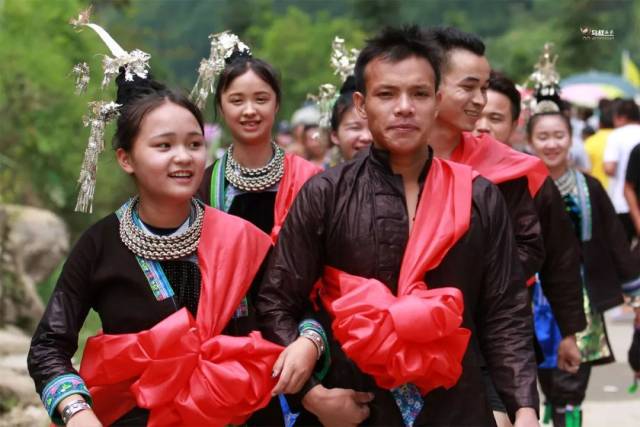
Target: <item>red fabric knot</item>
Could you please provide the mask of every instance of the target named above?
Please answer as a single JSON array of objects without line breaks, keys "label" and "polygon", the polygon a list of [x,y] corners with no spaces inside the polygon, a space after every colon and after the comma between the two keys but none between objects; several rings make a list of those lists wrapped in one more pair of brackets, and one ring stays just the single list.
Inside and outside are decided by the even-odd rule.
[{"label": "red fabric knot", "polygon": [[329,266],[325,267],[320,295],[324,305],[333,317],[332,328],[335,337],[348,357],[353,360],[361,371],[372,376],[381,388],[391,389],[410,382],[418,386],[423,394],[439,387],[449,388],[456,384],[462,372],[462,361],[469,341],[470,331],[461,327],[464,309],[464,300],[460,290],[453,287],[429,289],[422,280],[427,272],[437,267],[448,251],[468,229],[471,215],[472,180],[476,175],[469,167],[433,158],[417,210],[416,219],[403,258],[398,281],[398,296],[394,295],[388,287],[378,280],[356,276]]}]

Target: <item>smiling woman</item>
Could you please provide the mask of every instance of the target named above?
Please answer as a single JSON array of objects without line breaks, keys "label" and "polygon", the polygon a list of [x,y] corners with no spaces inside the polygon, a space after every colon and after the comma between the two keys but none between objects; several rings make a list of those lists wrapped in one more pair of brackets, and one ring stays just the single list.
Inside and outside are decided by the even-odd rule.
[{"label": "smiling woman", "polygon": [[[207,207],[192,197],[203,176],[206,155],[203,140],[203,120],[199,109],[183,95],[170,90],[147,75],[130,75],[130,62],[119,69],[117,107],[119,114],[114,145],[119,166],[133,177],[138,195],[124,203],[120,209],[97,222],[81,236],[64,266],[43,317],[34,335],[28,358],[29,371],[53,422],[70,426],[126,425],[167,424],[227,425],[244,423],[252,413],[268,404],[275,381],[271,377],[272,367],[283,348],[262,339],[259,332],[248,330],[239,333],[229,321],[245,296],[271,244],[269,237],[248,222]],[[70,361],[78,345],[78,334],[91,308],[99,314],[103,332],[87,340],[79,373]],[[121,60],[128,55],[108,36]],[[168,381],[165,366],[175,366]],[[100,34],[105,30],[87,22]]]}]

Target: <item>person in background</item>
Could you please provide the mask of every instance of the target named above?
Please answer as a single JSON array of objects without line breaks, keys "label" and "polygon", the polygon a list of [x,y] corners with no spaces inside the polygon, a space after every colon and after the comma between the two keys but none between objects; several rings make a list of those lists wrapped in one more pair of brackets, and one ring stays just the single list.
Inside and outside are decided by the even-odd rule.
[{"label": "person in background", "polygon": [[[539,371],[540,384],[547,399],[546,417],[552,419],[555,427],[573,426],[578,427],[582,425],[582,414],[581,405],[584,399],[592,366],[613,362],[613,357],[605,327],[603,313],[623,302],[623,289],[631,295],[639,293],[623,285],[627,282],[636,282],[640,273],[640,253],[630,251],[623,228],[603,187],[596,179],[569,166],[569,155],[571,143],[571,125],[557,103],[553,105],[553,100],[545,99],[531,117],[527,128],[530,143],[534,152],[543,160],[564,200],[566,214],[571,220],[573,231],[581,243],[581,258],[584,313],[587,318],[587,327],[576,335],[582,362],[577,372],[568,372],[552,367],[553,363],[547,363]],[[548,362],[555,358],[554,352],[544,352]]]},{"label": "person in background", "polygon": [[[571,222],[564,215],[564,204],[560,194],[551,178],[547,177],[541,189],[534,197],[534,203],[541,227],[545,249],[545,259],[538,276],[544,277],[544,291],[551,296],[552,308],[562,316],[568,311],[567,307],[572,307],[574,314],[561,318],[561,333],[571,345],[563,345],[557,349],[564,355],[572,355],[572,360],[579,359],[574,334],[584,327],[584,323],[572,323],[572,318],[579,318],[581,305],[573,303],[569,306],[564,303],[572,294],[566,292],[567,284],[579,285],[579,270],[578,243],[572,232]],[[492,71],[487,92],[487,104],[475,126],[474,135],[480,136],[487,134],[502,142],[508,141],[518,125],[518,121],[521,110],[521,101],[520,94],[513,82],[500,72]],[[492,403],[499,426],[509,426],[511,422],[506,418],[503,407],[498,399],[493,399]]]},{"label": "person in background", "polygon": [[630,215],[629,207],[624,196],[624,187],[629,156],[634,147],[640,142],[640,111],[637,104],[631,99],[617,100],[614,105],[613,118],[614,130],[608,137],[604,155],[604,169],[610,180],[608,191],[616,211],[624,227],[628,240],[631,241],[636,234],[634,224]]},{"label": "person in background", "polygon": [[572,128],[572,145],[570,151],[570,161],[572,166],[582,171],[587,171],[591,169],[591,165],[587,154],[584,147],[582,136],[582,132],[585,126],[587,126],[587,120],[592,114],[592,110],[587,108],[578,107],[576,106],[572,107],[568,102],[563,107],[563,111],[569,115],[570,121]]},{"label": "person in background", "polygon": [[332,162],[331,166],[353,159],[358,152],[369,147],[372,142],[371,134],[368,128],[368,124],[366,119],[357,114],[354,107],[353,100],[353,95],[355,91],[355,80],[353,76],[349,76],[345,81],[340,90],[340,94],[333,107],[330,123],[331,127],[330,139],[335,146],[332,150],[337,151],[332,157]]},{"label": "person in background", "polygon": [[[312,178],[297,197],[269,263],[259,296],[258,310],[269,337],[280,342],[290,342],[302,312],[300,308],[319,278],[323,317],[338,345],[332,345],[332,365],[324,381],[305,396],[306,407],[328,425],[353,426],[367,419],[366,425],[383,426],[427,425],[438,426],[495,424],[485,393],[479,360],[485,358],[510,414],[518,426],[536,426],[537,397],[530,308],[506,205],[496,186],[480,176],[474,177],[470,167],[434,157],[429,141],[439,103],[439,49],[425,40],[417,26],[400,29],[387,28],[368,42],[356,61],[355,74],[357,91],[353,97],[357,113],[368,121],[374,144],[368,152]],[[466,329],[472,330],[469,346]]]},{"label": "person in background", "polygon": [[288,152],[302,157],[306,157],[306,151],[304,143],[304,135],[305,127],[314,125],[318,125],[321,117],[320,112],[316,106],[312,104],[305,104],[304,106],[294,112],[291,119],[291,128],[294,141],[289,147]]},{"label": "person in background", "polygon": [[[272,242],[276,241],[289,209],[299,190],[309,178],[319,172],[319,168],[297,155],[286,152],[274,142],[272,134],[276,114],[280,105],[281,91],[279,76],[273,67],[263,60],[254,57],[238,44],[226,60],[226,64],[217,81],[215,93],[215,105],[232,137],[233,143],[222,157],[206,169],[196,195],[204,203],[250,222],[271,236]],[[329,357],[324,346],[315,346],[326,341],[323,330],[311,319],[306,319],[301,325],[300,336],[291,347],[283,352],[274,369],[274,376],[280,376],[273,393],[297,393],[313,371],[319,356]],[[255,316],[255,299],[258,289],[257,284],[242,301],[229,324],[240,334],[260,328]],[[273,425],[282,423],[283,414],[278,407],[280,399],[273,399],[269,406],[249,420],[249,425]]]},{"label": "person in background", "polygon": [[318,124],[309,124],[304,126],[302,135],[305,152],[305,158],[312,164],[322,169],[329,167],[329,160],[328,156],[329,150],[329,142],[326,134],[320,131],[320,128]]},{"label": "person in background", "polygon": [[287,121],[283,120],[278,123],[277,128],[276,136],[275,137],[275,141],[277,145],[286,150],[288,149],[290,145],[294,143],[294,140],[291,127]]},{"label": "person in background", "polygon": [[608,138],[613,130],[613,115],[614,101],[605,99],[601,99],[598,104],[599,120],[599,124],[598,129],[595,134],[587,138],[584,143],[584,147],[589,159],[591,167],[588,173],[596,178],[605,189],[608,189],[609,179],[604,169],[604,153]]}]

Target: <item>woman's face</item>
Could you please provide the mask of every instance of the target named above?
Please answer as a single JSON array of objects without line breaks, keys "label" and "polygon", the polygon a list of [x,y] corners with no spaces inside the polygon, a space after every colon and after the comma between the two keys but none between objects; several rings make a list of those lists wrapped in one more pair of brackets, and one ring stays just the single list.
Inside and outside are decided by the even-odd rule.
[{"label": "woman's face", "polygon": [[571,136],[565,120],[557,113],[552,115],[544,115],[537,118],[536,117],[529,142],[535,153],[545,164],[551,172],[561,173],[567,168],[569,151],[571,146]]},{"label": "woman's face", "polygon": [[116,153],[118,161],[125,172],[134,176],[141,198],[153,199],[163,203],[179,203],[191,199],[201,182],[206,160],[206,151],[203,134],[197,120],[188,109],[167,101],[145,115],[141,122],[139,131],[130,151],[119,148]]},{"label": "woman's face", "polygon": [[368,127],[367,120],[359,116],[352,106],[343,113],[338,129],[330,134],[333,143],[339,146],[342,155],[345,160],[351,160],[358,151],[369,146],[372,142],[372,137]]},{"label": "woman's face", "polygon": [[250,69],[233,80],[222,94],[220,102],[220,110],[235,142],[242,144],[252,144],[268,142],[271,138],[271,132],[278,108],[276,94],[269,84],[263,80],[253,71]]}]

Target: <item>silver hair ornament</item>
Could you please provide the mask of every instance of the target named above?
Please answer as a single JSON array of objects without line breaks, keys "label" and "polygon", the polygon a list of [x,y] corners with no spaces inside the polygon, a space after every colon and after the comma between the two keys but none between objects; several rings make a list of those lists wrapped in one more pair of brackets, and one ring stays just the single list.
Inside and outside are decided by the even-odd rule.
[{"label": "silver hair ornament", "polygon": [[89,102],[89,114],[83,118],[84,126],[90,128],[90,136],[85,150],[83,162],[78,180],[79,190],[75,211],[79,212],[92,213],[92,203],[95,191],[97,172],[98,157],[104,150],[104,133],[106,124],[118,116],[120,105],[114,102],[96,101],[98,102]]},{"label": "silver hair ornament", "polygon": [[333,106],[338,96],[337,90],[335,86],[331,84],[324,84],[319,86],[318,95],[308,95],[308,99],[314,101],[318,107],[320,114],[319,127],[323,129],[329,129],[331,125],[330,123]]},{"label": "silver hair ornament", "polygon": [[85,93],[87,88],[90,81],[90,69],[87,63],[83,62],[77,64],[73,67],[72,72],[75,76],[75,85],[76,91],[74,92],[78,95]]},{"label": "silver hair ornament", "polygon": [[201,61],[198,71],[198,78],[190,95],[191,100],[202,110],[205,106],[209,95],[215,93],[215,87],[216,79],[224,69],[226,65],[226,61],[236,50],[251,56],[250,48],[240,40],[238,36],[228,31],[224,32],[210,35],[211,45],[209,57]]},{"label": "silver hair ornament", "polygon": [[334,73],[340,76],[342,83],[346,80],[349,75],[353,74],[355,65],[359,52],[357,49],[346,50],[345,40],[336,36],[332,43],[332,49],[330,61],[331,65],[334,69]]}]

